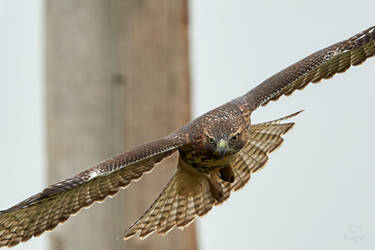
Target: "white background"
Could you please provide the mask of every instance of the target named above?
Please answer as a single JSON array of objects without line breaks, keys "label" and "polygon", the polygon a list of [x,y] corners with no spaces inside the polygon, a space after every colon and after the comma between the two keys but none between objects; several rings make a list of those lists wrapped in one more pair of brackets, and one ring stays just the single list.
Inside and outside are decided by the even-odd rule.
[{"label": "white background", "polygon": [[[0,174],[0,210],[5,209],[36,193],[41,191],[45,184],[45,155],[44,139],[43,77],[43,25],[42,21],[43,15],[42,0],[0,0],[0,155],[1,159]],[[14,248],[14,249],[37,250],[47,249],[47,233],[35,240],[31,240]]]},{"label": "white background", "polygon": [[[373,161],[375,135],[373,131],[375,99],[375,58],[365,63],[318,85],[312,85],[290,97],[284,97],[253,113],[253,122],[260,122],[281,117],[302,109],[306,109],[298,118],[294,119],[297,123],[294,129],[286,135],[284,145],[271,155],[267,167],[256,174],[244,189],[236,193],[223,205],[214,209],[198,223],[200,246],[203,250],[236,249],[268,250],[281,249],[296,250],[305,249],[375,249],[375,212],[374,193],[375,165]],[[375,6],[374,1],[283,1],[223,1],[204,1],[192,0],[190,4],[191,44],[194,117],[245,93],[268,77],[300,59],[317,50],[349,37],[375,24],[374,12]],[[43,187],[45,162],[43,98],[43,32],[41,0],[0,0],[0,154],[2,161],[0,179],[0,209],[4,209],[37,192]],[[45,235],[20,245],[13,249],[43,249],[46,245]]]}]

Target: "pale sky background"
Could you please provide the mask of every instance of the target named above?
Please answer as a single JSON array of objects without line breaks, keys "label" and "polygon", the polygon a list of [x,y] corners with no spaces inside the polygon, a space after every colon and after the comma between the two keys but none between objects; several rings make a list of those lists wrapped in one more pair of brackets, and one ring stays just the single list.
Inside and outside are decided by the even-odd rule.
[{"label": "pale sky background", "polygon": [[[255,174],[245,188],[232,195],[228,202],[214,209],[206,216],[198,220],[200,245],[202,250],[250,249],[254,250],[375,249],[375,208],[374,195],[375,165],[372,158],[375,136],[373,131],[375,99],[375,58],[365,63],[318,85],[312,85],[290,97],[284,97],[255,112],[253,116],[253,123],[275,119],[302,109],[306,111],[294,119],[297,123],[294,129],[286,135],[284,145],[271,155],[267,167]],[[206,1],[192,0],[190,4],[191,40],[191,58],[193,89],[193,113],[195,117],[246,92],[266,78],[315,51],[351,36],[375,24],[375,0],[344,1],[332,0],[299,1],[295,0],[233,1],[216,0]],[[43,189],[45,164],[43,97],[43,37],[42,22],[43,12],[41,0],[0,0],[0,153],[2,160],[0,180],[0,209],[4,209]],[[46,234],[40,237],[19,245],[13,249],[46,250]]]}]

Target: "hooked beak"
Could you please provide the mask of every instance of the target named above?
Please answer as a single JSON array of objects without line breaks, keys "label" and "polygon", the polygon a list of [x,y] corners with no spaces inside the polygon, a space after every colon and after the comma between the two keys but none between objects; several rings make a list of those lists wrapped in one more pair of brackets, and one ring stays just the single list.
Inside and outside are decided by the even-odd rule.
[{"label": "hooked beak", "polygon": [[222,139],[221,138],[217,144],[217,150],[221,158],[223,158],[225,155],[228,149],[228,144],[226,140]]}]

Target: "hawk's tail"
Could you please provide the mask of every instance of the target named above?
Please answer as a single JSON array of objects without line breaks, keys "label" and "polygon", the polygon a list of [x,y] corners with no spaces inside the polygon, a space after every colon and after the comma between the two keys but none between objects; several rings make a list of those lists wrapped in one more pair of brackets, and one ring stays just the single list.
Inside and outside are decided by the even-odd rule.
[{"label": "hawk's tail", "polygon": [[125,232],[124,237],[125,240],[130,238],[139,232],[139,236],[141,239],[145,238],[156,230],[160,234],[164,235],[176,226],[181,229],[189,225],[197,216],[201,216],[207,213],[215,205],[225,200],[229,197],[231,187],[229,183],[221,183],[224,197],[218,202],[212,195],[210,191],[210,185],[206,177],[183,169],[179,167],[176,172],[160,195],[142,217]]},{"label": "hawk's tail", "polygon": [[294,117],[302,112],[303,110],[276,120],[252,125],[250,129],[250,138],[233,162],[232,167],[235,174],[235,180],[232,186],[233,191],[236,191],[244,186],[249,180],[252,174],[263,168],[268,160],[268,154],[272,152],[282,144],[283,140],[282,135],[286,134],[295,124],[291,122],[284,123],[284,121]]}]

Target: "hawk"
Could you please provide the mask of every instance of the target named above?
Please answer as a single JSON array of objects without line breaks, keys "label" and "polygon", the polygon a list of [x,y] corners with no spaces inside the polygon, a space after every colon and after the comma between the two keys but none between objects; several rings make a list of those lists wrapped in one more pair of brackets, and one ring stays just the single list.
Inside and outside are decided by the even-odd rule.
[{"label": "hawk", "polygon": [[6,246],[10,247],[53,229],[83,208],[116,194],[120,188],[126,188],[131,182],[140,179],[144,173],[149,172],[164,159],[177,152],[179,156],[176,170],[165,188],[144,214],[124,234],[125,240],[139,233],[139,238],[144,238],[156,231],[160,234],[165,234],[175,227],[184,228],[196,218],[205,214],[215,206],[227,200],[232,192],[242,188],[249,180],[251,175],[263,167],[268,159],[268,154],[280,146],[283,141],[282,136],[292,128],[295,123],[286,121],[302,111],[279,119],[259,124],[251,124],[250,116],[254,110],[284,95],[291,95],[296,89],[302,89],[310,82],[314,83],[345,71],[352,65],[358,65],[375,54],[375,26],[348,39],[318,51],[269,78],[247,93],[217,108],[206,113],[163,138],[138,147],[116,156],[70,178],[47,187],[41,192],[0,213],[0,247]]}]

